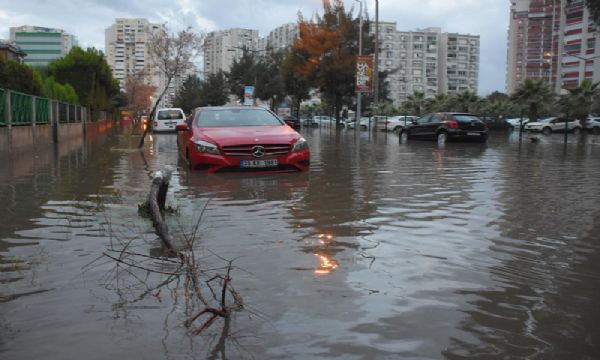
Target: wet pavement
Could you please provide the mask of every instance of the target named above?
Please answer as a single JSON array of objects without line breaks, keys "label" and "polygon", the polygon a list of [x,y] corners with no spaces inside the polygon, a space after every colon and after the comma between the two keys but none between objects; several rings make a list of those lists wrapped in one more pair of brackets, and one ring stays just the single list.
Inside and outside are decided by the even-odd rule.
[{"label": "wet pavement", "polygon": [[[572,137],[564,147],[562,134],[539,138],[540,142],[518,141],[518,134],[493,133],[487,145],[412,141],[399,145],[395,135],[361,133],[358,147],[353,131],[303,130],[312,150],[312,167],[309,173],[257,175],[189,173],[178,160],[174,134],[151,136],[143,152],[134,149],[139,137],[116,129],[85,141],[3,158],[0,167],[0,202],[5,206],[0,222],[0,359],[205,359],[300,359],[323,358],[358,359],[501,359],[598,359],[600,351],[600,136]],[[176,235],[189,234],[202,213],[197,246],[203,262],[218,262],[217,256],[234,260],[233,284],[244,299],[245,310],[219,321],[200,336],[191,338],[183,325],[187,310],[175,285],[156,296],[145,294],[114,274],[114,262],[98,259],[115,241],[127,241],[135,251],[147,254],[160,253],[160,244],[149,221],[139,216],[137,206],[147,198],[151,172],[167,166],[175,168],[167,203],[176,210],[167,218]]]}]

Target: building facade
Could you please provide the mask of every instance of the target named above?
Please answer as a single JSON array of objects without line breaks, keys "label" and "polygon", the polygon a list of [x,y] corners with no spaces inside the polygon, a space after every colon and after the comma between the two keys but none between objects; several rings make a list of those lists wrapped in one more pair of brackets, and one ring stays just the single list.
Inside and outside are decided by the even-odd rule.
[{"label": "building facade", "polygon": [[[432,97],[439,94],[453,95],[464,91],[478,92],[479,70],[480,40],[479,36],[451,33],[443,33],[440,28],[429,28],[412,31],[397,31],[395,22],[379,22],[379,38],[380,42],[379,65],[379,71],[388,71],[387,81],[390,92],[390,97],[395,105],[400,105],[411,94],[415,91],[424,92],[426,97]],[[371,28],[371,33],[374,34],[374,23]]]},{"label": "building facade", "polygon": [[63,57],[70,51],[72,47],[77,45],[76,37],[67,33],[63,30],[36,26],[25,25],[23,26],[10,28],[10,42],[14,44],[27,54],[24,59],[25,64],[33,66],[46,66],[52,61]]},{"label": "building facade", "polygon": [[205,75],[214,74],[220,71],[228,72],[234,61],[242,56],[244,49],[251,51],[258,51],[259,41],[258,30],[235,28],[229,30],[209,32],[204,40],[203,53],[204,71]]},{"label": "building facade", "polygon": [[287,49],[292,47],[294,41],[298,38],[299,34],[299,28],[297,23],[289,23],[278,27],[270,32],[268,36],[259,39],[259,50],[271,49],[274,51],[278,51]]},{"label": "building facade", "polygon": [[147,83],[158,86],[158,80],[155,75],[149,60],[147,47],[147,43],[152,32],[158,29],[159,25],[150,23],[147,19],[139,18],[118,18],[112,25],[105,30],[105,53],[108,64],[112,71],[114,78],[118,80],[121,90],[125,90],[125,83],[128,76],[141,74]]},{"label": "building facade", "polygon": [[22,63],[26,53],[22,51],[19,47],[6,41],[0,40],[0,58],[2,58]]},{"label": "building facade", "polygon": [[592,20],[584,0],[511,0],[510,24],[508,34],[507,73],[507,93],[513,93],[525,79],[546,81],[557,94],[567,89],[577,87],[584,80],[600,81],[600,63],[597,50],[600,46],[600,37]]}]

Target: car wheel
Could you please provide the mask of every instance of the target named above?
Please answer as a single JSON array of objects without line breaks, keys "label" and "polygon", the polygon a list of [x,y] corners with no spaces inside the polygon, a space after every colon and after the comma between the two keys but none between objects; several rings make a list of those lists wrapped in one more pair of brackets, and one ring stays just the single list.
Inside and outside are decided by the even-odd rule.
[{"label": "car wheel", "polygon": [[399,142],[400,144],[404,144],[408,142],[408,135],[409,135],[407,131],[401,131],[401,133],[399,135]]},{"label": "car wheel", "polygon": [[573,134],[577,136],[581,134],[581,128],[577,127],[573,129]]},{"label": "car wheel", "polygon": [[437,135],[437,141],[438,145],[444,145],[447,141],[447,133],[444,131],[440,131]]},{"label": "car wheel", "polygon": [[593,127],[591,131],[593,133],[591,134],[598,135],[600,134],[600,127]]},{"label": "car wheel", "polygon": [[542,134],[546,135],[550,135],[552,133],[552,129],[549,127],[545,127],[544,129],[543,127]]}]

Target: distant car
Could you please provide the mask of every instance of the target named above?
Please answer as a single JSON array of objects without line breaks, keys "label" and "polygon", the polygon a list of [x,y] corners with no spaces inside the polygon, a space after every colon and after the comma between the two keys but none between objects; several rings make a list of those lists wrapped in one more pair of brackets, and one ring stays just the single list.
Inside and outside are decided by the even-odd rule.
[{"label": "distant car", "polygon": [[587,122],[586,127],[592,134],[596,135],[600,135],[600,117],[596,117],[590,116]]},{"label": "distant car", "polygon": [[[368,129],[369,123],[369,118],[367,117],[361,117],[359,124],[359,126],[361,130],[365,130]],[[355,129],[356,127],[356,121],[354,120],[355,121],[351,121],[346,124],[347,129]]]},{"label": "distant car", "polygon": [[550,117],[534,122],[530,122],[525,125],[524,128],[525,131],[534,132],[540,132],[545,135],[549,135],[555,132],[560,132],[564,133],[566,124],[567,128],[567,132],[571,132],[577,134],[581,133],[582,127],[579,120],[573,119],[566,119],[562,117]]},{"label": "distant car", "polygon": [[401,130],[399,136],[400,143],[404,143],[409,139],[420,139],[437,140],[439,144],[443,144],[449,140],[461,140],[482,142],[486,142],[488,137],[488,130],[486,125],[480,118],[475,115],[467,113],[432,113],[424,116],[414,121]]},{"label": "distant car", "polygon": [[161,132],[176,131],[176,126],[180,124],[184,124],[186,122],[186,118],[182,109],[178,108],[162,108],[157,110],[153,120],[152,127],[153,132]]},{"label": "distant car", "polygon": [[529,121],[529,119],[527,118],[510,118],[512,119],[507,119],[506,121],[509,125],[511,130],[518,129],[523,125],[523,126],[527,124]]},{"label": "distant car", "polygon": [[317,126],[322,127],[329,127],[335,124],[335,118],[329,116],[325,116],[319,115],[317,116],[313,116],[312,121],[313,126]]},{"label": "distant car", "polygon": [[187,122],[177,126],[178,135],[177,140],[180,156],[187,161],[189,168],[204,170],[211,173],[225,171],[260,171],[274,172],[307,171],[310,166],[310,153],[307,141],[297,132],[287,125],[272,112],[264,108],[241,106],[230,106],[228,107],[207,107],[195,109],[193,117]]},{"label": "distant car", "polygon": [[299,119],[293,116],[289,115],[285,116],[282,119],[285,123],[289,125],[295,129],[300,129],[301,125],[301,123]]},{"label": "distant car", "polygon": [[[393,116],[387,117],[386,121],[383,125],[383,128],[377,128],[377,130],[390,131],[397,133],[406,125],[411,124],[414,119],[415,121],[418,117],[416,116],[405,115],[401,116]],[[377,125],[380,126],[380,124]]]}]

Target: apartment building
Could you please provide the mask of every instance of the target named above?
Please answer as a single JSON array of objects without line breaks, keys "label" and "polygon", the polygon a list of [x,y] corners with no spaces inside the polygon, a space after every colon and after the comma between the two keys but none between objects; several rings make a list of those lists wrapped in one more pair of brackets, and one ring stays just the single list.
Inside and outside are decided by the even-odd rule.
[{"label": "apartment building", "polygon": [[125,89],[126,76],[143,73],[147,83],[157,86],[159,81],[155,78],[155,72],[150,63],[147,47],[147,43],[152,32],[158,29],[160,25],[150,23],[147,19],[141,18],[117,18],[115,22],[105,30],[105,53],[108,64],[112,71],[114,78],[118,80],[121,90]]},{"label": "apartment building", "polygon": [[211,32],[206,35],[203,52],[204,56],[204,71],[205,75],[214,74],[220,71],[229,71],[234,61],[242,56],[244,48],[250,51],[258,51],[259,39],[258,30],[234,28],[228,30]]},{"label": "apartment building", "polygon": [[261,50],[271,49],[275,51],[283,50],[291,47],[299,35],[299,28],[297,23],[289,23],[278,27],[271,31],[268,36],[259,39],[258,48]]},{"label": "apartment building", "polygon": [[[480,40],[479,36],[451,33],[443,33],[440,28],[429,28],[412,31],[398,31],[395,22],[379,22],[379,38],[380,42],[379,71],[389,71],[387,80],[390,91],[390,96],[395,105],[399,105],[414,91],[424,92],[427,97],[432,97],[438,94],[456,94],[466,90],[478,92]],[[374,33],[374,23],[371,27],[371,33]]]},{"label": "apartment building", "polygon": [[63,57],[70,51],[72,47],[77,45],[77,41],[75,36],[67,33],[61,29],[49,28],[37,26],[24,25],[19,27],[11,27],[9,41],[21,49],[26,55],[24,59],[25,64],[33,66],[46,66],[52,61]]},{"label": "apartment building", "polygon": [[512,93],[526,79],[546,81],[556,93],[561,93],[565,89],[577,87],[585,78],[595,82],[600,81],[600,63],[596,49],[600,48],[600,37],[583,0],[511,0],[510,23],[508,33],[507,74],[507,92]]}]

